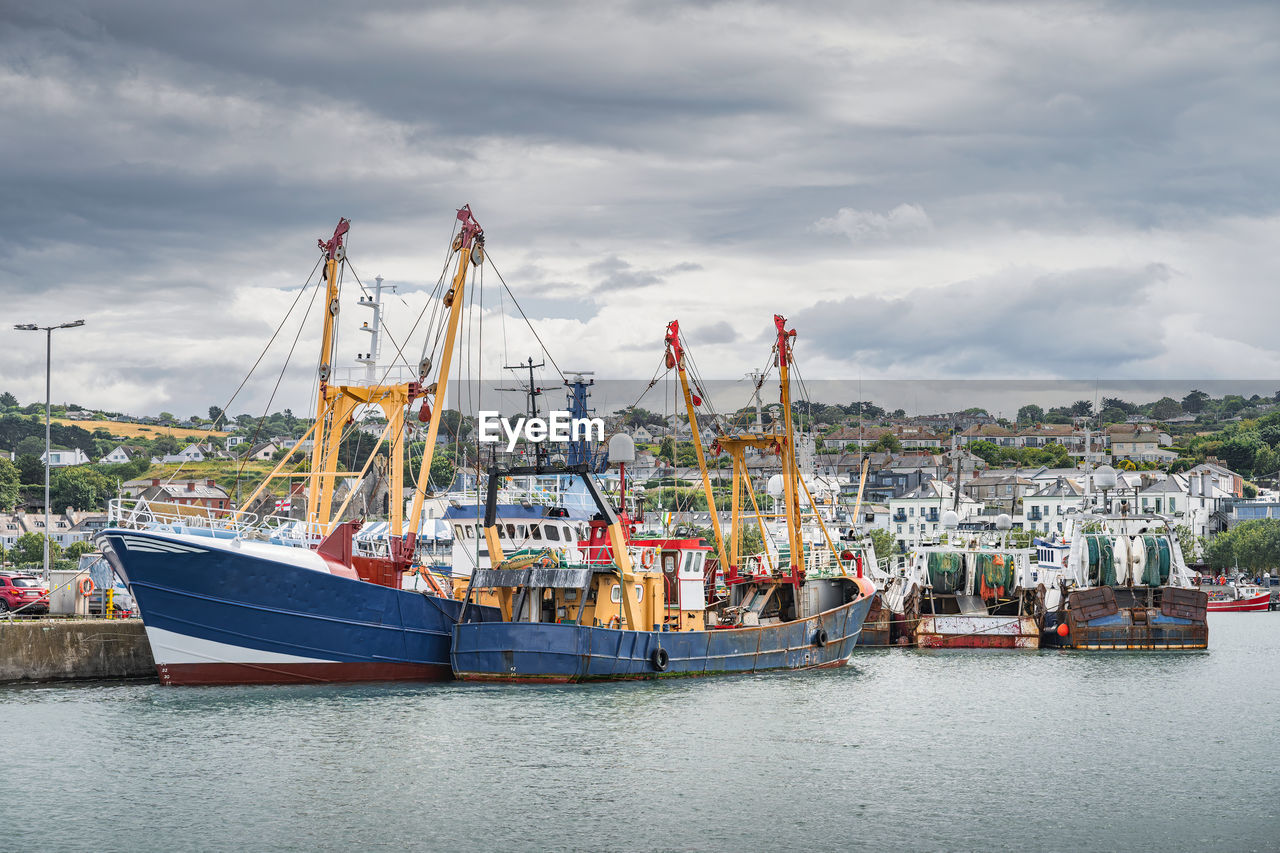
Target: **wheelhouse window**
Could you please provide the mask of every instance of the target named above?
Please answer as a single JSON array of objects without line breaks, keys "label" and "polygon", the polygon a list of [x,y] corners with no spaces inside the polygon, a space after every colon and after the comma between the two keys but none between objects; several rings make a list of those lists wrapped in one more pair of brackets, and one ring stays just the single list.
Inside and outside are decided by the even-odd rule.
[{"label": "wheelhouse window", "polygon": [[560,541],[560,534],[558,526],[554,525],[548,525],[546,529],[546,538],[550,541]]},{"label": "wheelhouse window", "polygon": [[[613,603],[620,603],[620,587],[618,584],[614,584],[611,589],[610,598]],[[643,601],[643,586],[638,583],[635,587],[637,601]]]}]

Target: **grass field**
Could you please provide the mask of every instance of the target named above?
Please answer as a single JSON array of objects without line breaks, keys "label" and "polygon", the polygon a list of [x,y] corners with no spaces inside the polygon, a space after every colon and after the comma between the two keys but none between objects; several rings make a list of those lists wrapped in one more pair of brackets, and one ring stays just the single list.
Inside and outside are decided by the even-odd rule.
[{"label": "grass field", "polygon": [[[234,460],[211,460],[197,463],[171,464],[154,466],[142,475],[140,479],[157,478],[163,481],[175,475],[183,479],[212,479],[234,498],[236,478],[239,471],[241,498],[247,497],[273,468],[274,463],[266,461],[252,461],[245,464],[243,470],[239,470],[241,462]],[[287,480],[275,480],[272,491],[283,494]]]},{"label": "grass field", "polygon": [[172,435],[177,438],[190,439],[222,438],[230,434],[223,431],[212,431],[196,428],[184,428],[111,421],[80,421],[61,418],[52,418],[53,421],[62,424],[79,426],[91,432],[100,428],[106,429],[115,437],[128,439],[139,437],[152,439],[167,435]]}]

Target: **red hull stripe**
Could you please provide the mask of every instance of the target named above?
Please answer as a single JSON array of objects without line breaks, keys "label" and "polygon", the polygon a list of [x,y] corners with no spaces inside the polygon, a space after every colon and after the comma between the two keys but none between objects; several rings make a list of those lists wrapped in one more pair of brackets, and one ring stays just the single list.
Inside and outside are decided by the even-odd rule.
[{"label": "red hull stripe", "polygon": [[1269,607],[1269,595],[1249,599],[1234,601],[1209,601],[1208,606],[1209,612],[1267,611]]},{"label": "red hull stripe", "polygon": [[168,685],[192,685],[281,684],[380,681],[436,681],[452,679],[452,673],[448,666],[391,662],[326,662],[322,663],[217,663],[156,665],[162,683]]}]

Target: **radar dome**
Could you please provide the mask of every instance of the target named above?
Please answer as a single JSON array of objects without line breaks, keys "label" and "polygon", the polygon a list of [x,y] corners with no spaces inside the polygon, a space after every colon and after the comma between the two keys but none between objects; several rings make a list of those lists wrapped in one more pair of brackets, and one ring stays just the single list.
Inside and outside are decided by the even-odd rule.
[{"label": "radar dome", "polygon": [[1006,513],[1002,513],[995,518],[995,529],[1005,531],[1010,530],[1012,526],[1012,519],[1010,515]]},{"label": "radar dome", "polygon": [[632,437],[624,433],[617,433],[608,442],[608,457],[610,463],[629,463],[635,461],[635,445]]},{"label": "radar dome", "polygon": [[941,517],[941,524],[945,529],[952,530],[957,528],[960,520],[958,514],[953,510],[946,510]]},{"label": "radar dome", "polygon": [[1093,476],[1094,486],[1099,489],[1107,490],[1116,488],[1117,484],[1117,474],[1114,468],[1109,465],[1101,465],[1094,471]]}]

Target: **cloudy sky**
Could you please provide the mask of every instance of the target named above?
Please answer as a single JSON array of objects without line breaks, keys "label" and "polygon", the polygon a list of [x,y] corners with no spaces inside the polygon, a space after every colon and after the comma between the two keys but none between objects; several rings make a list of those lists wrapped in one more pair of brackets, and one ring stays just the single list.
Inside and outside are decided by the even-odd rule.
[{"label": "cloudy sky", "polygon": [[[667,320],[679,317],[706,376],[732,380],[763,362],[773,312],[792,317],[809,379],[1219,379],[1279,377],[1280,15],[1274,3],[739,3],[421,4],[417,3],[177,3],[0,3],[0,294],[4,307],[0,385],[25,401],[43,398],[43,341],[10,325],[86,318],[87,327],[55,334],[55,398],[135,412],[201,413],[232,394],[316,262],[315,242],[343,215],[352,219],[350,258],[364,280],[378,273],[399,286],[388,323],[405,332],[439,274],[455,207],[469,201],[486,230],[490,254],[562,366],[622,379],[652,376]],[[285,352],[276,349],[232,409],[251,411],[265,403]],[[528,353],[530,341],[509,318],[505,346],[488,345],[489,365]],[[273,407],[309,408],[310,372],[284,383]],[[296,360],[314,365],[314,336],[304,332]],[[503,307],[486,297],[491,343]]]}]

